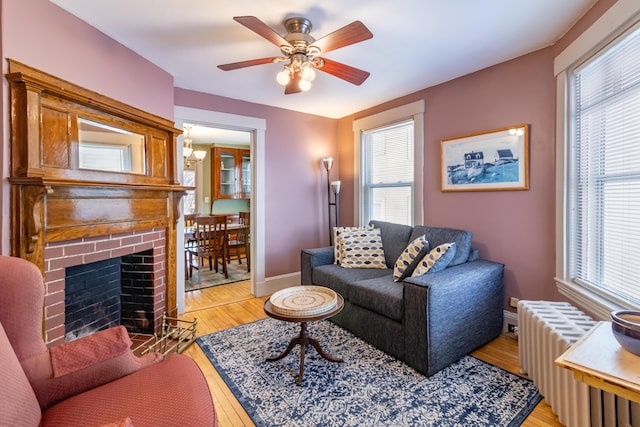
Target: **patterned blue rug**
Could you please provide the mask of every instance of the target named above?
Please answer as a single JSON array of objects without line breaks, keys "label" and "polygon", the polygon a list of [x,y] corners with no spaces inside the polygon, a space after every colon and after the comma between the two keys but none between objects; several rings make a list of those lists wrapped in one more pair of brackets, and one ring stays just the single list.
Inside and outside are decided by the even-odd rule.
[{"label": "patterned blue rug", "polygon": [[343,363],[333,363],[321,358],[311,346],[307,347],[303,382],[300,387],[295,384],[299,368],[299,345],[287,356],[279,361],[267,362],[266,357],[281,354],[291,338],[299,334],[299,325],[267,318],[256,322],[225,330],[198,338],[197,342],[257,426],[519,426],[542,398],[533,384],[527,380],[469,356],[428,378],[328,321],[309,323],[309,332],[329,355],[345,358]]}]

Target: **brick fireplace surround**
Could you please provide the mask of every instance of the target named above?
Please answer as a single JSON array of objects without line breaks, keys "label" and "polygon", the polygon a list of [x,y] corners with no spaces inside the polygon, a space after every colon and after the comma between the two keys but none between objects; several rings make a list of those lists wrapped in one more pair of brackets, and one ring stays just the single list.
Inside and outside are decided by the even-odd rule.
[{"label": "brick fireplace surround", "polygon": [[165,229],[153,229],[146,231],[132,232],[49,243],[45,246],[45,270],[44,274],[45,288],[44,327],[45,343],[55,345],[65,341],[65,269],[68,267],[87,264],[153,249],[153,286],[154,328],[157,333],[161,325],[162,315],[166,307],[166,233]]}]

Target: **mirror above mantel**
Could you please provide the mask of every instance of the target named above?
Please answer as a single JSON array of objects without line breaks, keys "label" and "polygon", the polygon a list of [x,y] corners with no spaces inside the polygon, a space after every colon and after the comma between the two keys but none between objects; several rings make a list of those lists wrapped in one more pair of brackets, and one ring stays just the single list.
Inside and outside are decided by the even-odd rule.
[{"label": "mirror above mantel", "polygon": [[145,174],[145,136],[129,131],[79,117],[78,122],[78,160],[80,169],[95,170],[141,174]]}]

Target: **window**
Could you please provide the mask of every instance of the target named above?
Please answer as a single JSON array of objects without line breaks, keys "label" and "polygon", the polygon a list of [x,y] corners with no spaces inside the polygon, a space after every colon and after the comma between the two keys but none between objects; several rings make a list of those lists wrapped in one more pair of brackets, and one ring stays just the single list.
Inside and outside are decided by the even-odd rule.
[{"label": "window", "polygon": [[[601,26],[595,25],[599,37],[584,37],[574,43],[578,48],[571,47],[556,59],[556,66],[573,56],[573,64],[562,70],[556,70],[558,75],[559,118],[558,141],[566,141],[564,147],[559,148],[559,176],[564,177],[558,185],[558,204],[562,210],[558,218],[558,276],[556,280],[559,291],[600,319],[608,320],[610,311],[623,308],[640,308],[640,272],[636,267],[640,250],[640,23],[625,31],[603,34]],[[609,40],[597,50],[583,45],[584,40]],[[625,22],[625,14],[620,14],[621,23]]]},{"label": "window", "polygon": [[363,132],[362,137],[363,169],[364,180],[363,197],[363,214],[365,223],[373,219],[409,225],[413,224],[413,200],[414,140],[413,120],[374,130]]},{"label": "window", "polygon": [[354,135],[354,146],[355,172],[358,179],[354,199],[355,212],[354,225],[366,224],[373,219],[412,225],[423,222],[423,138],[423,123],[424,101],[418,101],[400,107],[354,121],[353,125]]},{"label": "window", "polygon": [[[195,190],[187,190],[185,195],[183,198],[183,214],[191,214],[196,213],[196,199]],[[187,187],[196,187],[196,169],[185,169],[183,172],[183,185]]]},{"label": "window", "polygon": [[131,147],[127,146],[117,146],[87,143],[79,143],[79,167],[82,169],[87,169],[120,172],[131,172]]}]

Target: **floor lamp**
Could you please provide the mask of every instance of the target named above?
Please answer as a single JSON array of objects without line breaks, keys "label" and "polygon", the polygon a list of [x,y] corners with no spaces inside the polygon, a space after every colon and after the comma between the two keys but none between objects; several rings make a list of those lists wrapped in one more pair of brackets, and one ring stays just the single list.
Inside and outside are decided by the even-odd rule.
[{"label": "floor lamp", "polygon": [[[339,210],[338,201],[338,197],[341,187],[341,181],[330,181],[330,171],[333,165],[333,157],[325,157],[323,160],[324,167],[327,172],[328,213],[329,233],[329,241],[331,246],[333,246],[333,234],[331,216],[332,205],[334,207],[335,215],[334,213],[335,222],[335,226],[338,227],[338,216]],[[332,192],[334,195],[334,202],[331,202],[331,196]]]}]

